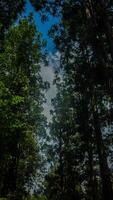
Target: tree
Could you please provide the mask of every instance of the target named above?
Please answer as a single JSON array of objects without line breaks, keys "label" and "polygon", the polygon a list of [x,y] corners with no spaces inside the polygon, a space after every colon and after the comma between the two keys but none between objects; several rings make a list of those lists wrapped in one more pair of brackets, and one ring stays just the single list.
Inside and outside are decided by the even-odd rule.
[{"label": "tree", "polygon": [[[112,19],[112,1],[57,1],[59,7],[55,8],[55,2],[47,1],[43,2],[45,6],[42,7],[42,13],[44,10],[48,10],[48,5],[52,5],[51,9],[48,11],[55,15],[56,13],[61,15],[61,24],[53,27],[51,34],[53,36],[57,46],[61,53],[61,63],[69,78],[69,81],[73,87],[73,92],[77,90],[80,95],[83,98],[82,103],[82,109],[80,117],[80,119],[78,114],[78,119],[81,120],[82,118],[82,124],[80,124],[80,128],[84,134],[85,141],[87,138],[87,133],[90,137],[88,147],[91,142],[92,135],[94,140],[91,146],[94,145],[97,150],[97,155],[99,160],[101,183],[102,183],[103,199],[107,200],[107,194],[111,200],[113,195],[112,188],[111,175],[107,159],[108,159],[108,154],[107,149],[109,149],[109,146],[106,147],[105,142],[107,139],[107,134],[105,140],[104,138],[102,128],[108,127],[109,119],[108,113],[110,109],[106,106],[110,101],[111,107],[113,102],[108,100],[112,97],[112,73],[113,75],[112,65],[113,61],[112,56],[113,55],[112,48],[112,26],[113,28]],[[112,118],[110,118],[110,126],[112,126]],[[89,134],[87,130],[90,130],[90,136]],[[90,123],[86,123],[88,119]],[[91,155],[89,158],[91,159]],[[77,74],[78,76],[74,75]]]},{"label": "tree", "polygon": [[16,1],[1,0],[0,3],[0,51],[2,51],[2,46],[4,41],[4,37],[5,33],[11,24],[16,20],[18,16],[23,10],[25,3],[25,1],[23,0],[19,0],[18,2]]},{"label": "tree", "polygon": [[0,116],[1,125],[0,128],[1,135],[0,136],[0,141],[2,141],[0,147],[0,171],[1,175],[0,186],[0,195],[6,197],[10,199],[22,199],[32,187],[36,175],[38,163],[40,159],[38,153],[37,134],[40,128],[42,117],[41,113],[42,109],[43,96],[41,91],[44,87],[42,80],[40,76],[40,67],[39,63],[41,54],[40,51],[41,45],[40,38],[40,34],[37,32],[31,16],[27,19],[24,19],[17,25],[11,27],[6,35],[4,46],[4,52],[2,52],[0,56],[1,66],[1,74],[0,78],[1,88]]}]

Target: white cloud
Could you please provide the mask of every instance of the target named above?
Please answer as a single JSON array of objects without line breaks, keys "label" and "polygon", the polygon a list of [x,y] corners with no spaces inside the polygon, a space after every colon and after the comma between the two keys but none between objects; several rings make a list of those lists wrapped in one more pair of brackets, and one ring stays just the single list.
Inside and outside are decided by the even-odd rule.
[{"label": "white cloud", "polygon": [[41,75],[43,79],[43,81],[48,81],[50,85],[50,89],[46,92],[45,96],[47,101],[46,102],[44,105],[44,113],[47,118],[48,121],[51,121],[51,118],[50,111],[52,107],[51,104],[51,99],[55,97],[56,95],[57,90],[56,85],[53,85],[53,81],[55,77],[55,71],[58,70],[59,72],[60,60],[60,56],[59,52],[57,52],[54,54],[50,53],[47,58],[48,62],[48,66],[46,66],[43,64],[42,63],[41,71]]}]

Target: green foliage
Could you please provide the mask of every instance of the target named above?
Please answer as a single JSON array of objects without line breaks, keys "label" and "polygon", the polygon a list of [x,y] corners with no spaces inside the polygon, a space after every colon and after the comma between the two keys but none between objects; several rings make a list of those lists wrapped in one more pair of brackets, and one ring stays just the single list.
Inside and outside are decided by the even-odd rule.
[{"label": "green foliage", "polygon": [[8,200],[5,198],[0,198],[0,200]]},{"label": "green foliage", "polygon": [[[0,87],[0,117],[1,121],[0,132],[1,132],[0,139],[2,141],[0,149],[0,165],[1,179],[0,188],[1,194],[5,195],[11,194],[10,196],[18,196],[19,200],[26,193],[26,189],[31,188],[36,175],[36,171],[40,158],[38,155],[37,133],[40,128],[42,118],[41,111],[42,111],[41,104],[43,100],[43,97],[41,92],[41,88],[44,88],[40,75],[40,67],[39,63],[41,54],[40,53],[40,49],[41,45],[40,40],[40,34],[36,32],[36,29],[33,22],[31,17],[20,21],[19,25],[12,26],[9,30],[6,36],[4,44],[4,51],[0,55],[1,70]],[[12,198],[14,197],[7,197]]]},{"label": "green foliage", "polygon": [[42,109],[43,97],[42,90],[48,85],[43,83],[40,74],[41,46],[45,43],[40,40],[40,33],[37,32],[31,15],[26,19],[18,21],[18,24],[12,25],[22,11],[26,1],[12,1],[2,0],[0,3],[0,40],[2,40],[0,46],[0,115],[0,173],[1,177],[0,182],[0,196],[13,200],[28,200],[32,199],[47,200],[70,200],[74,199],[81,200],[88,199],[108,200],[112,200],[113,196],[112,179],[112,132],[106,130],[112,129],[113,119],[112,113],[113,101],[113,96],[112,92],[113,88],[113,37],[113,20],[112,1],[98,1],[52,0],[30,1],[37,11],[41,11],[41,15],[42,21],[46,21],[48,12],[55,16],[61,16],[60,23],[53,26],[50,32],[61,55],[60,63],[63,69],[62,83],[57,76],[55,81],[58,91],[56,98],[52,100],[53,110],[51,112],[53,116],[49,134],[47,133],[46,140],[49,139],[45,145],[45,150],[48,155],[49,171],[45,178],[44,187],[44,195],[30,195],[29,192],[35,185],[37,172],[41,166],[44,175],[45,169],[40,164],[39,145],[37,139],[39,136],[45,142],[44,126],[46,126],[45,119],[42,114],[43,108]]},{"label": "green foliage", "polygon": [[[64,87],[60,86],[61,90],[54,101],[53,122],[51,126],[51,135],[55,145],[52,145],[53,153],[51,153],[51,146],[49,149],[49,157],[50,161],[55,167],[54,173],[49,176],[47,191],[50,199],[95,199],[102,199],[107,200],[109,194],[111,200],[113,199],[112,176],[112,167],[110,167],[108,160],[110,157],[109,150],[112,145],[107,143],[108,138],[112,138],[112,131],[107,133],[106,129],[112,128],[113,117],[112,116],[112,110],[113,102],[109,100],[113,97],[112,93],[113,71],[113,25],[112,21],[113,21],[112,1],[84,1],[66,0],[52,1],[46,0],[41,8],[42,12],[47,11],[54,15],[58,14],[61,18],[60,23],[53,26],[50,32],[61,55],[60,63],[64,71]],[[77,195],[75,188],[78,190],[80,184],[82,191],[79,192],[80,196],[72,197],[71,194]],[[56,177],[60,177],[55,185],[51,183],[58,179]],[[60,193],[68,195],[62,197]],[[54,154],[55,161],[51,158]],[[37,6],[36,1],[35,2],[35,7]],[[39,0],[39,4],[43,3]],[[75,151],[77,155],[73,155]],[[76,175],[74,178],[74,171]],[[57,195],[55,196],[55,189]],[[80,156],[83,159],[79,159]],[[65,184],[67,180],[68,184]]]},{"label": "green foliage", "polygon": [[23,199],[24,200],[47,200],[46,196],[44,195],[37,195],[39,196],[35,195],[29,195],[29,196]]},{"label": "green foliage", "polygon": [[11,0],[13,1],[7,0],[1,0],[0,3],[0,51],[4,50],[3,49],[3,46],[5,34],[7,30],[10,26],[17,18],[19,15],[23,10],[25,5],[25,1],[23,0],[17,0],[19,1]]}]

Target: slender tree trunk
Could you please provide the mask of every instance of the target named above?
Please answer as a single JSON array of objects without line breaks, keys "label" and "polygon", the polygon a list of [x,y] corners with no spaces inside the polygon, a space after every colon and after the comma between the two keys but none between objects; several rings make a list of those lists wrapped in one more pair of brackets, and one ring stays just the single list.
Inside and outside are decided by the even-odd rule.
[{"label": "slender tree trunk", "polygon": [[63,160],[62,147],[62,132],[60,132],[59,143],[59,159],[60,173],[60,188],[61,192],[60,190],[61,194],[61,198],[62,200],[63,192],[64,185],[63,180]]},{"label": "slender tree trunk", "polygon": [[112,184],[111,180],[110,171],[108,166],[107,157],[105,150],[104,144],[103,143],[102,134],[98,118],[98,113],[96,112],[94,112],[93,115],[94,124],[95,134],[97,149],[98,157],[99,157],[100,173],[102,182],[102,186],[103,200],[113,200],[113,195]]},{"label": "slender tree trunk", "polygon": [[90,200],[97,200],[96,197],[97,193],[95,192],[96,190],[97,189],[95,184],[94,183],[94,176],[93,161],[93,155],[92,148],[89,148],[88,155],[88,166],[89,170],[88,171],[89,175],[88,188],[88,195]]}]

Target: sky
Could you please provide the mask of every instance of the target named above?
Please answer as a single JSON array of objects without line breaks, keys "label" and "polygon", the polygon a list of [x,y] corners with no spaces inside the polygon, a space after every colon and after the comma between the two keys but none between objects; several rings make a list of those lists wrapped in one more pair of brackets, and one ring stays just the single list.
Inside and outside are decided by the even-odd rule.
[{"label": "sky", "polygon": [[53,83],[53,81],[55,77],[55,72],[58,68],[60,64],[60,56],[59,52],[55,52],[54,54],[50,53],[49,52],[48,59],[48,66],[46,66],[43,64],[42,63],[41,70],[41,74],[44,81],[48,81],[50,84],[50,89],[46,92],[45,96],[47,100],[47,101],[44,105],[44,113],[47,118],[48,122],[52,121],[51,120],[50,110],[52,109],[51,103],[51,99],[55,97],[57,92],[56,84],[55,86]]},{"label": "sky", "polygon": [[32,12],[34,17],[35,23],[38,31],[42,33],[42,38],[46,40],[47,41],[47,45],[46,50],[49,52],[55,52],[55,48],[54,44],[52,40],[48,35],[48,31],[52,25],[58,22],[59,20],[59,19],[50,15],[48,15],[48,21],[44,23],[41,22],[40,16],[38,12],[36,11],[35,10],[29,1],[28,1],[26,5],[24,15],[27,16]]},{"label": "sky", "polygon": [[60,54],[56,51],[54,43],[50,37],[49,39],[48,32],[48,31],[53,24],[58,22],[58,19],[54,17],[50,16],[48,16],[48,21],[44,23],[41,22],[40,16],[38,12],[36,12],[32,6],[29,1],[28,2],[26,5],[25,12],[24,10],[23,16],[27,16],[32,12],[34,17],[35,23],[38,31],[42,33],[42,38],[47,41],[47,45],[45,50],[47,51],[48,55],[48,66],[44,66],[46,65],[43,63],[41,63],[41,75],[43,79],[43,81],[48,81],[50,84],[50,89],[46,92],[45,96],[47,101],[46,102],[44,105],[44,114],[47,118],[47,121],[50,122],[51,120],[50,110],[52,109],[51,103],[51,99],[55,97],[57,90],[55,85],[53,85],[54,75],[55,77],[55,71],[58,66],[59,68],[59,64]]}]

